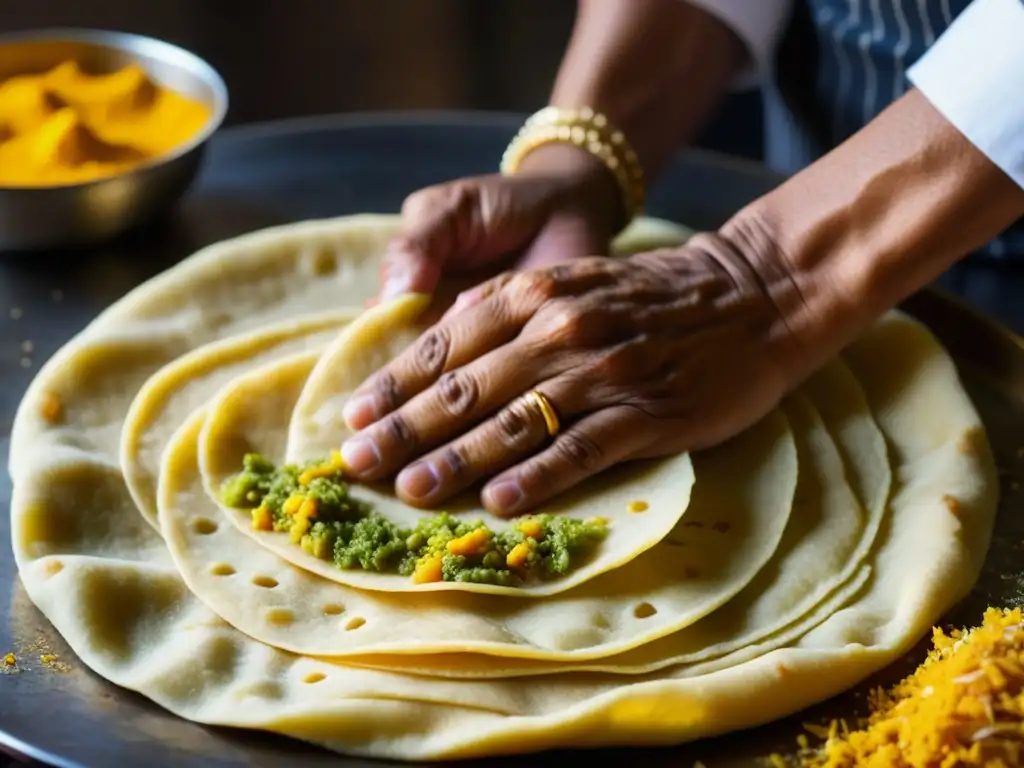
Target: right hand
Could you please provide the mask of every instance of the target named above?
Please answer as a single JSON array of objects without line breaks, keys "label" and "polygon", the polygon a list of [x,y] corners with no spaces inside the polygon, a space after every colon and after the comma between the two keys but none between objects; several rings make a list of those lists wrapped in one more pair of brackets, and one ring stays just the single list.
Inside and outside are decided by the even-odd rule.
[{"label": "right hand", "polygon": [[614,177],[597,159],[571,144],[550,144],[530,152],[514,176],[491,175],[465,178],[422,189],[407,197],[402,207],[402,231],[390,244],[381,269],[381,289],[377,299],[382,301],[407,292],[433,293],[443,275],[478,273],[481,280],[509,267],[507,257],[513,257],[512,269],[538,268],[581,256],[607,255],[610,241],[623,221],[621,197]]}]

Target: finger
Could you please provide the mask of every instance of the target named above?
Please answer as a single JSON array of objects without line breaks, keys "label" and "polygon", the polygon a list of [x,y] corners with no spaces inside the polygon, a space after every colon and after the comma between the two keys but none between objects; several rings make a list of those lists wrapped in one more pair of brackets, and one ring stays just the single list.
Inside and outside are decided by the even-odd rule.
[{"label": "finger", "polygon": [[427,507],[447,499],[468,487],[483,477],[489,476],[531,455],[549,438],[543,414],[526,398],[519,397],[486,422],[459,439],[432,452],[421,460],[406,467],[397,477],[395,487],[397,495],[409,505]]},{"label": "finger", "polygon": [[487,484],[482,493],[482,500],[485,507],[494,514],[505,517],[520,515],[609,467],[635,456],[654,440],[655,434],[652,419],[631,406],[616,406],[595,413],[583,419],[555,439],[551,446],[524,462],[504,472]]},{"label": "finger", "polygon": [[531,386],[535,378],[535,365],[521,345],[513,343],[499,348],[468,365],[443,375],[435,386],[422,393],[400,408],[361,431],[344,443],[340,451],[348,469],[356,478],[373,481],[389,476],[423,453],[461,434]]},{"label": "finger", "polygon": [[[542,282],[545,277],[550,281],[548,299],[568,294],[577,294],[612,285],[623,269],[623,264],[601,257],[588,257],[566,262],[532,270],[506,272],[461,293],[442,319],[450,318],[478,304],[502,289],[529,286],[530,281]],[[521,283],[510,285],[511,281],[518,276]],[[523,293],[530,293],[530,287],[526,287]],[[536,286],[532,292],[538,293]]]},{"label": "finger", "polygon": [[[462,436],[403,469],[396,479],[396,493],[409,504],[426,506],[446,500],[484,478],[489,477],[529,457],[551,439],[543,412],[528,395],[520,395],[491,417]],[[564,374],[535,387],[552,405],[559,420],[567,420],[593,410],[593,390],[584,379],[569,374]]]},{"label": "finger", "polygon": [[351,430],[361,430],[380,420],[432,385],[445,373],[461,366],[508,342],[518,334],[524,322],[519,314],[496,296],[459,316],[437,323],[422,334],[417,340],[390,363],[366,379],[354,392],[344,407],[343,416]]},{"label": "finger", "polygon": [[462,251],[479,219],[475,212],[479,202],[478,188],[476,184],[466,181],[426,188],[418,191],[407,197],[402,206],[402,230],[389,244],[381,266],[381,289],[378,297],[382,301],[409,292],[432,293],[437,285],[446,262],[455,254]]},{"label": "finger", "polygon": [[432,250],[419,244],[399,241],[390,245],[385,255],[381,270],[381,287],[376,301],[382,302],[407,293],[433,293],[439,283],[446,258],[446,252],[438,249]]},{"label": "finger", "polygon": [[430,328],[424,335],[392,362],[370,377],[355,391],[344,409],[343,416],[351,429],[360,430],[381,419],[436,382],[441,375],[469,362],[510,341],[544,304],[561,295],[582,292],[598,284],[606,284],[614,279],[611,261],[604,259],[587,259],[547,269],[505,274],[492,283],[486,298]]},{"label": "finger", "polygon": [[440,319],[447,320],[487,299],[500,289],[509,281],[513,273],[505,273],[459,293],[451,307],[445,313]]}]

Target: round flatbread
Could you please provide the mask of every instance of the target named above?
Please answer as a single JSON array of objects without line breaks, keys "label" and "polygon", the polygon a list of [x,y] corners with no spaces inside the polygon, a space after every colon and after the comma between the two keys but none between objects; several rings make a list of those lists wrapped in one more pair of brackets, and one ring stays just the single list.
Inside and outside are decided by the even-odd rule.
[{"label": "round flatbread", "polygon": [[[543,599],[438,591],[404,597],[402,593],[352,589],[297,568],[223,519],[223,512],[206,491],[200,469],[205,451],[233,445],[236,452],[255,448],[268,457],[284,448],[287,418],[318,356],[301,355],[239,377],[205,410],[207,423],[197,439],[195,423],[180,432],[165,451],[159,494],[160,517],[166,541],[190,587],[230,623],[277,647],[320,656],[338,656],[365,652],[424,653],[467,651],[524,658],[559,659],[596,658],[633,647],[697,621],[741,590],[768,560],[780,540],[790,512],[796,479],[796,451],[786,418],[778,411],[735,440],[701,455],[697,469],[700,478],[684,521],[645,553],[617,569],[566,592]],[[233,391],[272,396],[273,400],[245,396],[238,401],[250,418],[232,419],[232,429],[213,432],[209,425]],[[361,619],[359,633],[340,633],[335,630],[354,615]],[[266,610],[285,607],[289,621],[267,621]],[[223,565],[243,576],[219,579]],[[348,615],[322,610],[324,605],[344,606]],[[268,434],[271,442],[260,444],[258,439]],[[276,418],[281,428],[269,429]]]},{"label": "round flatbread", "polygon": [[[455,581],[416,584],[408,576],[354,569],[344,570],[305,551],[290,541],[288,533],[254,530],[249,510],[228,508],[219,501],[223,484],[241,469],[244,454],[257,453],[279,464],[324,459],[351,433],[340,414],[348,396],[363,380],[407,347],[420,333],[416,320],[426,303],[418,297],[409,297],[370,310],[343,330],[338,339],[309,369],[301,364],[264,367],[235,379],[212,404],[201,439],[200,462],[208,493],[239,530],[286,560],[324,578],[363,589],[390,591],[458,591],[540,597],[566,591],[630,561],[665,537],[678,522],[689,504],[695,471],[687,454],[663,460],[625,466],[596,478],[537,511],[581,519],[601,517],[608,521],[608,535],[591,556],[562,577],[516,587]],[[352,486],[352,496],[369,503],[387,519],[410,529],[426,514],[397,500],[390,486],[363,486]],[[502,531],[519,523],[489,515],[472,496],[450,510],[467,519],[481,520],[493,531]],[[631,502],[647,503],[647,509],[640,513],[630,511]]]},{"label": "round flatbread", "polygon": [[[386,237],[362,219],[286,228],[220,244],[148,284],[111,308],[43,367],[18,410],[11,443],[13,548],[25,590],[88,667],[118,685],[135,690],[182,717],[208,724],[262,729],[310,741],[350,754],[418,760],[482,757],[547,748],[678,743],[773,720],[843,690],[903,654],[976,580],[993,521],[998,484],[984,431],[947,354],[923,327],[895,314],[873,328],[845,354],[889,443],[895,486],[890,507],[868,559],[872,574],[856,597],[808,632],[746,662],[694,675],[692,666],[631,677],[593,673],[506,680],[455,681],[362,669],[278,650],[231,627],[188,589],[163,541],[138,512],[117,460],[125,417],[138,389],[160,368],[203,344],[252,331],[306,313],[360,306],[375,284],[375,271]],[[319,273],[311,238],[334,253],[335,272]],[[375,237],[378,250],[362,252],[359,243]],[[693,502],[701,491],[699,462]]]},{"label": "round flatbread", "polygon": [[701,671],[722,666],[781,646],[802,635],[854,598],[870,575],[869,555],[885,513],[892,478],[884,438],[872,415],[861,388],[845,363],[836,359],[785,401],[784,409],[794,432],[798,453],[799,473],[793,509],[781,542],[767,565],[759,571],[754,580],[728,603],[695,624],[621,654],[586,661],[554,662],[510,658],[501,660],[468,654],[347,658],[347,663],[433,676],[469,679],[492,679],[563,672],[595,671],[622,674],[644,674],[670,666],[689,666]]},{"label": "round flatbread", "polygon": [[278,324],[262,330],[223,340],[200,348],[173,361],[156,372],[140,389],[132,402],[121,433],[120,462],[128,489],[144,519],[159,531],[156,503],[156,487],[160,456],[170,437],[192,411],[204,403],[237,374],[254,366],[304,351],[324,349],[337,335],[339,329],[359,314],[356,310],[333,313],[323,313]]}]

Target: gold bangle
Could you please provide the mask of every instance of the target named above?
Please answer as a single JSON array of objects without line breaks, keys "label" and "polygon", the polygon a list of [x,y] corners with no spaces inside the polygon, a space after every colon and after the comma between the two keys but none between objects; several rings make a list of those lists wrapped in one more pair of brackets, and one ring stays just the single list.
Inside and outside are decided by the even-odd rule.
[{"label": "gold bangle", "polygon": [[575,110],[546,107],[529,118],[505,150],[500,167],[502,175],[513,175],[527,155],[542,146],[554,143],[570,143],[589,153],[605,165],[615,178],[620,190],[627,224],[641,212],[645,198],[645,185],[642,165],[623,133],[612,126],[606,116],[589,108]]}]

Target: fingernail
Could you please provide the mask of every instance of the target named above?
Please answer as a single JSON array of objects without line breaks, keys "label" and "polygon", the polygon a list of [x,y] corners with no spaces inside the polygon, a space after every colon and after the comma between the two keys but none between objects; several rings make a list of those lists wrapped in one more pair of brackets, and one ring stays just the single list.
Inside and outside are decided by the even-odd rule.
[{"label": "fingernail", "polygon": [[492,506],[501,512],[508,513],[515,511],[520,505],[523,499],[523,494],[518,484],[514,481],[503,481],[485,490],[485,493]]},{"label": "fingernail", "polygon": [[349,427],[354,430],[361,430],[376,420],[375,400],[372,396],[364,395],[351,398],[343,408],[342,415]]},{"label": "fingernail", "polygon": [[403,275],[395,275],[387,278],[382,287],[379,295],[380,301],[386,301],[409,292],[410,286],[408,278]]},{"label": "fingernail", "polygon": [[435,468],[428,462],[412,464],[400,473],[397,479],[397,483],[408,496],[415,499],[422,499],[435,491],[439,484],[439,477]]},{"label": "fingernail", "polygon": [[380,462],[380,455],[376,446],[371,439],[363,437],[356,437],[343,444],[341,450],[341,454],[347,468],[358,474],[373,470]]}]

